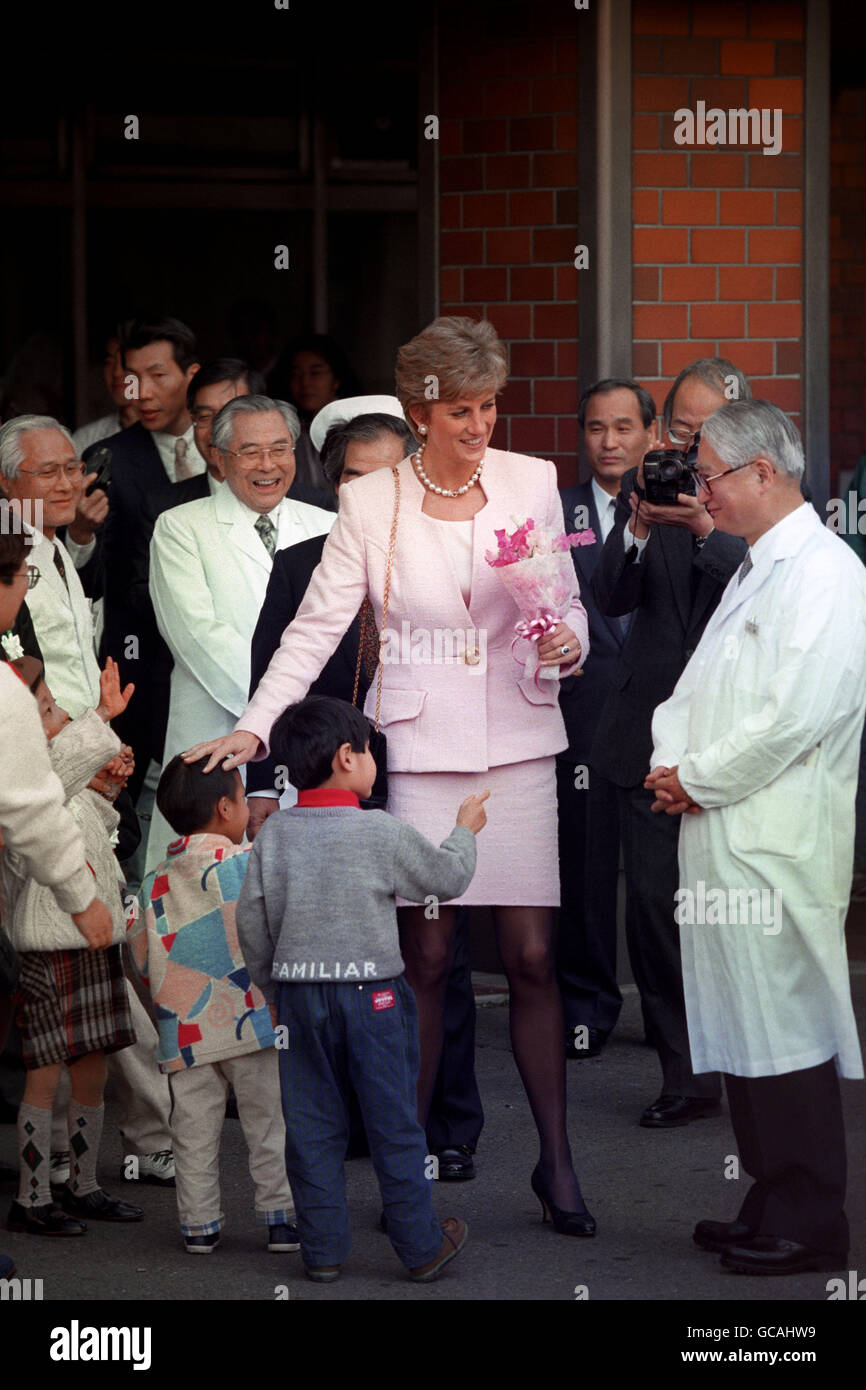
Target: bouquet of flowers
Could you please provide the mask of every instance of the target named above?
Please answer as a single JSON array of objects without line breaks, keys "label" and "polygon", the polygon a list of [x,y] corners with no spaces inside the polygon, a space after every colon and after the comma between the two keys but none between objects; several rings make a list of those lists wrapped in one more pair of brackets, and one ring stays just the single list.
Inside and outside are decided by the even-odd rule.
[{"label": "bouquet of flowers", "polygon": [[570,551],[572,547],[595,543],[595,534],[590,528],[577,533],[556,533],[550,528],[538,527],[530,517],[509,536],[504,530],[496,530],[497,550],[484,552],[487,562],[494,568],[523,616],[516,625],[512,651],[519,640],[530,644],[527,656],[514,658],[524,663],[524,676],[534,676],[537,685],[539,678],[559,679],[559,666],[540,666],[536,645],[543,635],[553,630],[568,611],[576,591],[576,579]]}]

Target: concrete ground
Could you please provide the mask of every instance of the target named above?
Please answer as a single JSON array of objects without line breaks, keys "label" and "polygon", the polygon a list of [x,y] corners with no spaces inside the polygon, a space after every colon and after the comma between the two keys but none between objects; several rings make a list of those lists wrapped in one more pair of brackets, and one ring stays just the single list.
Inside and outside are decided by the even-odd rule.
[{"label": "concrete ground", "polygon": [[[147,1217],[139,1226],[92,1226],[84,1239],[53,1241],[0,1231],[0,1248],[14,1256],[20,1277],[42,1278],[44,1300],[272,1300],[281,1296],[294,1301],[574,1301],[576,1297],[626,1302],[639,1301],[826,1301],[828,1274],[810,1274],[784,1279],[741,1278],[721,1271],[717,1257],[700,1251],[691,1243],[692,1226],[700,1217],[729,1218],[736,1212],[747,1180],[724,1177],[735,1147],[726,1113],[670,1132],[640,1129],[637,1115],[660,1090],[656,1055],[643,1044],[638,999],[628,986],[620,1024],[601,1058],[568,1064],[570,1133],[584,1195],[599,1224],[596,1239],[565,1238],[543,1224],[528,1180],[536,1158],[535,1133],[509,1048],[506,1005],[492,1003],[479,1009],[477,1063],[487,1120],[477,1156],[478,1178],[464,1184],[437,1184],[436,1201],[440,1216],[459,1215],[470,1223],[469,1243],[436,1285],[410,1285],[377,1222],[380,1206],[370,1160],[356,1160],[346,1165],[355,1243],[340,1282],[319,1287],[304,1279],[298,1255],[268,1255],[263,1229],[253,1223],[252,1189],[239,1122],[226,1121],[222,1157],[223,1196],[227,1223],[221,1247],[207,1258],[186,1254],[177,1229],[174,1191],[121,1183],[118,1172],[122,1155],[113,1100],[109,1102],[100,1176],[111,1193],[140,1203]],[[866,1086],[843,1081],[850,1160],[848,1212],[853,1234],[848,1268],[866,1272]],[[866,963],[854,962],[854,994],[862,1036],[866,1036]],[[0,1125],[0,1160],[15,1161],[15,1130]],[[0,1197],[1,1214],[11,1195]]]}]

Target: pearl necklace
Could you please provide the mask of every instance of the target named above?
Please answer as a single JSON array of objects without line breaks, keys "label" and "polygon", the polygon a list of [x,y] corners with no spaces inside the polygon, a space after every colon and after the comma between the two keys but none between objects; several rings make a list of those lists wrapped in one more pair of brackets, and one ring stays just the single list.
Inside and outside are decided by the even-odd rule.
[{"label": "pearl necklace", "polygon": [[421,463],[421,449],[412,455],[412,461],[419,479],[425,487],[433,493],[447,497],[455,497],[465,494],[479,481],[482,471],[484,462],[483,458],[466,484],[456,489],[447,489],[435,485],[426,473]]}]

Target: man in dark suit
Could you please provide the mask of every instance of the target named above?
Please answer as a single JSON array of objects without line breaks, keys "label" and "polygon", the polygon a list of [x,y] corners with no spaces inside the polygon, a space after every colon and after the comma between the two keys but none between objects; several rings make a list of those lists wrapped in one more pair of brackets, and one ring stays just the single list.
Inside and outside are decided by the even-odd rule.
[{"label": "man in dark suit", "polygon": [[[626,926],[631,964],[640,994],[647,1037],[658,1053],[663,1075],[661,1096],[641,1114],[640,1124],[655,1128],[678,1126],[718,1111],[721,1088],[717,1073],[693,1074],[685,1016],[678,928],[674,916],[678,874],[679,817],[652,815],[652,796],[643,786],[652,749],[651,724],[654,708],[669,697],[728,581],[745,556],[746,546],[742,539],[716,531],[702,501],[680,492],[676,506],[650,506],[635,489],[643,483],[642,465],[624,475],[617,500],[615,523],[591,580],[599,610],[612,617],[633,614],[629,633],[612,674],[612,688],[602,712],[590,754],[590,765],[617,786],[628,899]],[[675,447],[686,446],[705,418],[727,399],[751,397],[745,376],[726,359],[702,359],[682,369],[663,404],[663,424],[668,441]]]},{"label": "man in dark suit", "polygon": [[570,746],[557,757],[557,776],[561,896],[557,945],[557,973],[563,1001],[567,1057],[579,1059],[598,1055],[616,1023],[622,1002],[616,975],[617,929],[617,890],[620,847],[619,809],[616,786],[590,763],[590,750],[628,629],[629,618],[603,615],[595,601],[590,584],[607,537],[613,529],[617,495],[623,474],[637,466],[654,441],[655,404],[650,394],[633,380],[605,379],[588,388],[579,402],[578,417],[591,479],[561,491],[566,528],[569,533],[592,529],[595,543],[571,549],[583,602],[589,618],[590,654],[580,676],[564,680],[559,698]]},{"label": "man in dark suit", "polygon": [[[442,1058],[427,1122],[428,1145],[437,1158],[439,1180],[463,1181],[475,1177],[473,1155],[485,1120],[474,1071],[475,1019],[467,913],[459,914],[454,958],[446,992]],[[381,466],[395,466],[414,447],[414,438],[400,415],[382,413],[383,398],[339,399],[326,408],[337,422],[326,431],[321,448],[321,463],[336,492],[354,478]],[[320,536],[276,552],[265,599],[252,640],[250,696],[254,693],[288,624],[294,617],[321,556],[327,536]],[[378,638],[372,618],[368,613],[360,664],[358,660],[361,632],[360,620],[356,619],[310,689],[310,694],[326,694],[351,702],[358,671],[357,703],[362,706],[378,663]],[[252,839],[268,815],[278,807],[278,794],[283,784],[271,757],[246,765],[246,784],[250,813],[248,833]],[[350,1153],[364,1152],[363,1124],[356,1106],[351,1116]],[[324,422],[317,416],[312,429],[321,433]],[[399,401],[393,400],[394,413],[400,410]]]},{"label": "man in dark suit", "polygon": [[129,325],[120,348],[130,390],[138,394],[140,421],[84,451],[85,462],[110,461],[109,510],[98,541],[99,586],[104,600],[104,625],[100,659],[111,656],[119,663],[121,682],[134,682],[137,690],[124,715],[116,723],[117,733],[135,749],[136,772],[129,789],[134,797],[141,788],[152,759],[160,762],[168,708],[159,678],[164,663],[154,620],[142,618],[142,607],[132,602],[133,562],[148,501],[171,484],[205,475],[207,463],[196,448],[186,390],[199,367],[194,335],[181,321],[169,318],[155,321],[136,320]]}]

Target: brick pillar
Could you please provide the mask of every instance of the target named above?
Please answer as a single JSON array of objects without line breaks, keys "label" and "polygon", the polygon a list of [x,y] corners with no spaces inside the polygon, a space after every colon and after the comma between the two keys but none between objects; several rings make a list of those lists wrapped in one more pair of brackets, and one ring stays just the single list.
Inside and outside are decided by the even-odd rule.
[{"label": "brick pillar", "polygon": [[[755,395],[774,401],[799,421],[801,394],[804,5],[797,0],[754,0],[715,4],[635,0],[633,13],[634,257],[634,372],[655,395],[659,409],[673,377],[686,362],[700,356],[727,356],[749,376]],[[679,108],[695,109],[700,99],[709,107],[783,109],[782,154],[764,155],[759,146],[682,146],[674,140],[674,112]]]}]

